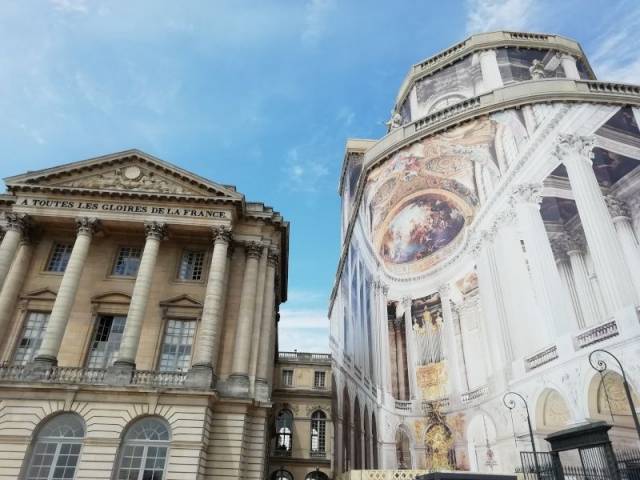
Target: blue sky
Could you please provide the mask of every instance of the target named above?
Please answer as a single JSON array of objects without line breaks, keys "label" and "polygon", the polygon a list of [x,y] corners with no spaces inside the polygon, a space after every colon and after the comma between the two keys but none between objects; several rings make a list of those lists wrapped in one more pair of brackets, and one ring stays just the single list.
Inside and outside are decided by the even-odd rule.
[{"label": "blue sky", "polygon": [[582,43],[599,78],[640,83],[640,1],[550,0],[385,1],[333,0],[179,1],[3,0],[0,4],[0,177],[136,147],[215,181],[233,184],[249,198],[275,206],[291,223],[289,300],[281,309],[280,349],[328,351],[327,303],[339,255],[339,199],[336,192],[345,139],[349,137],[381,138],[399,85],[411,65],[475,32],[502,29],[542,31],[570,36]]}]

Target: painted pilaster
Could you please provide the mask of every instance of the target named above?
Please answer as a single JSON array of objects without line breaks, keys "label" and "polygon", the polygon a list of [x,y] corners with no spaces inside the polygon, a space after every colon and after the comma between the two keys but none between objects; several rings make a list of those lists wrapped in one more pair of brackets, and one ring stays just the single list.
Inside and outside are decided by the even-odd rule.
[{"label": "painted pilaster", "polygon": [[578,293],[576,287],[570,261],[567,252],[566,242],[561,238],[551,239],[552,250],[556,259],[556,263],[561,279],[563,285],[569,294],[576,324],[578,329],[584,329],[586,324],[582,310]]},{"label": "painted pilaster", "polygon": [[487,50],[480,52],[479,56],[481,69],[482,73],[483,83],[485,91],[490,91],[502,87],[503,83],[498,65],[496,51],[497,50]]},{"label": "painted pilaster", "polygon": [[584,322],[585,327],[595,325],[604,320],[602,311],[601,311],[597,301],[596,293],[593,288],[592,281],[589,275],[584,256],[584,249],[579,240],[571,237],[566,237],[566,251],[571,266],[571,270],[578,299]]},{"label": "painted pilaster", "polygon": [[225,226],[212,227],[212,237],[213,249],[210,265],[201,320],[197,335],[191,369],[188,376],[188,383],[199,386],[215,386],[217,375],[216,369],[222,331],[223,314],[225,299],[224,293],[229,261],[228,251],[231,240],[231,230]]},{"label": "painted pilaster", "polygon": [[402,299],[402,303],[404,314],[404,327],[406,343],[406,350],[407,368],[409,380],[410,399],[419,398],[416,374],[416,362],[415,341],[413,327],[411,307],[412,303],[412,299],[409,297],[405,297]]},{"label": "painted pilaster", "polygon": [[6,220],[5,233],[0,246],[0,288],[4,285],[5,280],[20,244],[20,241],[26,227],[27,220],[26,216],[13,213],[6,213]]},{"label": "painted pilaster", "polygon": [[126,377],[126,372],[135,369],[135,363],[145,314],[153,280],[153,275],[161,241],[166,235],[166,224],[156,222],[148,222],[144,224],[146,239],[133,290],[119,352],[117,358],[114,362],[114,368],[123,370]]},{"label": "painted pilaster", "polygon": [[611,196],[607,196],[605,200],[609,209],[620,244],[622,248],[625,260],[629,268],[637,297],[635,298],[640,298],[640,248],[631,223],[631,219],[627,205],[620,200]]},{"label": "painted pilaster", "polygon": [[462,390],[461,373],[456,345],[456,340],[454,324],[454,318],[451,303],[451,287],[447,284],[443,284],[438,289],[441,301],[444,329],[444,333],[446,349],[446,359],[448,372],[449,390],[449,395],[451,400],[454,404],[458,402]]},{"label": "painted pilaster", "polygon": [[252,331],[255,309],[258,268],[263,246],[256,242],[251,242],[245,245],[246,260],[244,276],[242,286],[237,328],[235,337],[232,367],[232,372],[227,382],[226,392],[234,396],[246,396],[249,392],[249,366]]},{"label": "painted pilaster", "polygon": [[82,272],[88,253],[93,234],[98,226],[98,221],[91,218],[84,217],[76,219],[77,229],[77,234],[72,251],[60,284],[40,349],[34,361],[43,366],[57,365],[57,357],[77,292]]},{"label": "painted pilaster", "polygon": [[559,58],[565,74],[566,79],[580,80],[580,76],[579,72],[577,68],[577,61],[575,57],[571,55],[564,53],[557,53]]},{"label": "painted pilaster", "polygon": [[619,242],[617,234],[592,166],[592,149],[594,142],[593,137],[584,137],[568,134],[559,136],[555,154],[560,161],[565,165],[576,204],[604,299],[608,317],[614,317],[620,310],[635,306],[636,297],[630,273]]}]

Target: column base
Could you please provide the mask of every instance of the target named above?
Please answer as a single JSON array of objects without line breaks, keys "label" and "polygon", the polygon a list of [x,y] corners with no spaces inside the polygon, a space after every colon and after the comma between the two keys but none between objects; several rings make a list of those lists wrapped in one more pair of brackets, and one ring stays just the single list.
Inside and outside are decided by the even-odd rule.
[{"label": "column base", "polygon": [[248,397],[250,389],[250,383],[249,378],[247,374],[231,374],[225,383],[224,392],[226,395],[234,397]]},{"label": "column base", "polygon": [[255,399],[259,401],[266,402],[270,401],[270,387],[268,382],[264,379],[260,378],[255,378]]},{"label": "column base", "polygon": [[212,367],[209,365],[193,365],[187,374],[185,385],[190,388],[201,389],[215,389],[217,381],[217,378],[213,371]]},{"label": "column base", "polygon": [[43,355],[35,358],[33,362],[26,367],[26,376],[31,381],[37,381],[49,379],[53,368],[57,367],[57,358],[52,356]]},{"label": "column base", "polygon": [[116,361],[112,366],[108,367],[105,376],[106,383],[110,385],[130,385],[132,382],[134,373],[136,369],[134,363],[127,361]]}]

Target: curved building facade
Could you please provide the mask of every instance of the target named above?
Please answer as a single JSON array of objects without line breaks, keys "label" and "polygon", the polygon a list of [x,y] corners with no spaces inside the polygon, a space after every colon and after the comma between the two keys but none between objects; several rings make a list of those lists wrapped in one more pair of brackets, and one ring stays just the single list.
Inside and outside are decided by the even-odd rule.
[{"label": "curved building facade", "polygon": [[510,473],[519,464],[518,451],[531,449],[520,404],[511,413],[503,404],[504,393],[514,390],[527,399],[539,449],[545,449],[545,434],[579,422],[601,419],[614,423],[613,444],[637,441],[618,371],[602,378],[588,363],[591,350],[606,347],[622,360],[633,388],[640,388],[640,326],[637,307],[640,303],[640,129],[640,87],[598,81],[578,43],[558,36],[508,32],[478,34],[412,67],[399,91],[387,134],[379,140],[348,140],[339,190],[342,200],[342,251],[330,304],[331,344],[334,365],[336,472],[371,469],[451,469]]}]

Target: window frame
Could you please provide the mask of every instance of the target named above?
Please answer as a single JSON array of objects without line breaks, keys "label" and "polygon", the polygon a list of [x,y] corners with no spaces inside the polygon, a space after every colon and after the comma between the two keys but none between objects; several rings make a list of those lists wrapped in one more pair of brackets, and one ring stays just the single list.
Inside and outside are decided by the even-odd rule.
[{"label": "window frame", "polygon": [[[280,409],[275,419],[276,425],[276,443],[275,448],[278,452],[283,451],[287,453],[287,456],[291,455],[293,448],[293,438],[294,416],[291,409],[285,407]],[[286,415],[289,422],[281,423],[281,419]],[[282,444],[286,449],[279,449]],[[288,429],[288,431],[281,432],[282,429]]]},{"label": "window frame", "polygon": [[[86,351],[84,364],[85,368],[96,369],[104,369],[109,367],[118,357],[124,334],[124,330],[126,327],[127,314],[103,313],[96,313],[94,320],[94,324],[88,347]],[[113,321],[116,317],[124,319],[123,331],[121,335],[117,350],[110,359],[109,356],[109,349],[107,349],[103,356],[104,364],[103,366],[89,366],[92,359],[92,353],[94,350],[94,346],[100,325],[101,319],[105,317],[112,317],[112,320],[109,331],[109,338],[107,341],[107,345],[111,343],[111,337],[113,326]]]},{"label": "window frame", "polygon": [[[35,358],[45,336],[51,312],[37,309],[28,309],[25,313],[19,331],[15,340],[14,347],[10,357],[12,365],[13,364],[25,365],[30,362]],[[32,356],[25,361],[23,359],[19,362],[16,361],[16,355],[21,347],[20,345],[24,337],[25,330],[31,314],[37,314],[46,315],[47,317],[42,327],[38,346],[32,351]]]},{"label": "window frame", "polygon": [[[127,446],[139,447],[143,447],[138,471],[136,480],[142,480],[144,477],[146,463],[148,459],[149,448],[164,448],[164,464],[162,470],[161,480],[165,480],[170,456],[172,437],[171,425],[162,417],[156,416],[143,416],[132,420],[123,431],[118,448],[118,452],[114,464],[113,469],[112,480],[118,480],[123,464],[125,457],[125,450]],[[168,440],[131,439],[127,437],[138,424],[151,421],[155,421],[161,423],[166,428],[168,435]]]},{"label": "window frame", "polygon": [[[207,280],[208,268],[209,250],[206,248],[197,246],[193,247],[188,246],[181,249],[178,258],[175,277],[175,282],[186,283],[203,283]],[[202,254],[202,261],[200,279],[186,278],[181,278],[181,274],[184,256],[189,253],[198,253]]]},{"label": "window frame", "polygon": [[[59,240],[54,239],[51,244],[47,258],[46,256],[46,261],[42,269],[43,273],[54,275],[64,275],[73,251],[74,243],[73,241]],[[68,257],[66,261],[62,270],[52,270],[50,267],[56,250],[58,246],[65,246],[69,247]]]},{"label": "window frame", "polygon": [[[326,371],[322,370],[315,370],[314,373],[314,379],[313,388],[316,389],[325,389],[326,387]],[[322,379],[322,383],[321,384],[317,382],[318,377]]]},{"label": "window frame", "polygon": [[[325,412],[320,409],[316,409],[311,415],[310,430],[310,452],[318,454],[326,454],[326,434],[327,416]],[[317,438],[318,448],[314,449],[314,438]],[[318,424],[317,433],[314,433],[314,422]]]},{"label": "window frame", "polygon": [[[159,372],[169,373],[176,372],[186,372],[190,367],[193,356],[199,325],[199,321],[198,318],[192,317],[170,316],[164,318],[164,326],[162,330],[162,335],[159,343],[159,347],[157,355],[156,370]],[[188,322],[193,323],[193,333],[191,339],[191,350],[187,364],[184,370],[175,369],[171,370],[162,370],[163,351],[167,334],[171,321],[180,322]]]},{"label": "window frame", "polygon": [[[281,381],[283,386],[286,387],[293,387],[294,385],[294,374],[295,370],[292,368],[283,368],[281,372]],[[285,382],[285,378],[288,373],[292,374],[291,375],[291,380],[289,383]]]},{"label": "window frame", "polygon": [[[136,244],[118,244],[115,251],[115,254],[112,261],[109,273],[109,277],[121,279],[133,279],[137,278],[137,276],[144,251],[144,245]],[[120,252],[124,249],[138,249],[140,252],[139,262],[134,275],[129,275],[117,273],[116,270],[120,256]]]}]

